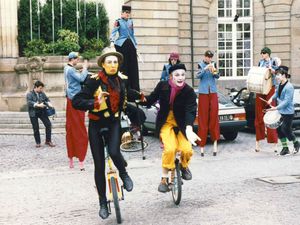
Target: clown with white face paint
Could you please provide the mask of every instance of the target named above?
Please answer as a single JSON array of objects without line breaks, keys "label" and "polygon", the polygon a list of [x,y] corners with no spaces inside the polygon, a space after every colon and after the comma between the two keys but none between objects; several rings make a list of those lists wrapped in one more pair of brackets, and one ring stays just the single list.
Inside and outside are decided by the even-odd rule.
[{"label": "clown with white face paint", "polygon": [[119,53],[113,48],[106,48],[98,60],[98,64],[101,68],[100,72],[87,79],[86,85],[78,94],[74,96],[72,103],[75,108],[81,110],[89,110],[89,131],[88,131],[91,150],[95,166],[95,181],[99,197],[100,207],[99,215],[102,219],[106,219],[109,215],[107,203],[106,192],[105,163],[104,144],[101,136],[100,129],[104,128],[108,128],[108,139],[107,141],[109,154],[116,168],[118,169],[120,178],[122,179],[125,190],[132,191],[133,187],[133,183],[126,170],[124,159],[120,152],[121,132],[120,115],[121,111],[126,111],[127,99],[140,99],[141,97],[139,93],[130,89],[127,89],[127,77],[119,73],[119,68],[123,60],[123,55]]},{"label": "clown with white face paint", "polygon": [[160,81],[154,90],[149,96],[145,96],[145,100],[144,104],[150,106],[159,100],[160,105],[160,109],[157,116],[156,125],[156,133],[159,135],[164,147],[162,155],[162,177],[158,189],[159,192],[168,192],[168,171],[175,168],[175,164],[174,161],[177,151],[181,151],[181,166],[182,178],[186,180],[192,180],[192,174],[188,167],[193,154],[192,145],[190,144],[196,145],[195,141],[200,141],[200,138],[194,133],[192,128],[196,115],[197,106],[196,99],[196,95],[192,87],[185,83],[186,69],[184,64],[176,64],[169,68],[170,78],[168,81]]}]

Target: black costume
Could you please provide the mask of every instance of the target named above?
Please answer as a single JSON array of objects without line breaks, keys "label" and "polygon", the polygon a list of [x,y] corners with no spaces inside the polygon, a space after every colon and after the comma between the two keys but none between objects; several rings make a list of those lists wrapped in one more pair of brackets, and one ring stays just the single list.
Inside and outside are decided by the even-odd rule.
[{"label": "black costume", "polygon": [[[95,167],[95,181],[100,199],[106,199],[105,164],[104,143],[103,143],[100,131],[101,128],[108,128],[108,139],[107,141],[109,154],[116,167],[119,171],[119,174],[124,183],[124,176],[128,176],[125,167],[124,159],[120,152],[120,139],[121,132],[120,117],[121,111],[126,110],[127,97],[132,100],[140,98],[140,93],[126,89],[126,76],[122,75],[121,76],[113,75],[106,75],[104,71],[100,71],[97,77],[88,78],[85,86],[79,93],[74,96],[72,103],[74,108],[81,110],[89,110],[89,128],[88,128],[90,147],[91,149]],[[109,92],[110,94],[105,101],[106,107],[99,110],[95,110],[95,100],[97,97],[95,94],[100,87],[105,92]],[[115,104],[111,90],[118,94],[118,102],[117,100],[118,108],[116,112],[112,111],[112,105]]]}]

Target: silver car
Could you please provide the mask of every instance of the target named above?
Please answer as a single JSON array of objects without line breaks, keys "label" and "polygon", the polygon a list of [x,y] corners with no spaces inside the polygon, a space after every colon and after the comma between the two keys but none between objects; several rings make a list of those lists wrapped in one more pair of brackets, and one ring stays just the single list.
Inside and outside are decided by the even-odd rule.
[{"label": "silver car", "polygon": [[[218,92],[219,110],[220,132],[226,140],[232,141],[236,139],[240,130],[245,128],[246,122],[246,116],[244,107],[239,107],[233,104],[230,99],[226,97],[222,94]],[[143,126],[144,133],[151,132],[155,131],[155,124],[156,118],[159,108],[159,102],[149,108],[143,107],[142,108],[146,115],[146,120]],[[194,130],[197,131],[198,127],[198,121],[197,116],[194,122]]]}]

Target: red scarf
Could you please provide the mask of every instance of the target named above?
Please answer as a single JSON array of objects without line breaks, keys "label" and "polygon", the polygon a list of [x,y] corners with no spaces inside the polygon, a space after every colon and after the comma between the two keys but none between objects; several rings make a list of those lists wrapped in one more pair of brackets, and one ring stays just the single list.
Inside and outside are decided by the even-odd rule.
[{"label": "red scarf", "polygon": [[[109,82],[108,79],[107,75],[104,74],[104,72],[99,72],[99,76],[102,81],[107,85],[109,94],[109,98],[111,109],[112,112],[115,113],[118,111],[119,111],[120,93],[118,89],[119,88],[113,88]],[[119,81],[117,76],[115,79],[119,85]]]},{"label": "red scarf", "polygon": [[173,103],[176,96],[185,86],[187,84],[185,83],[180,87],[179,87],[175,84],[173,82],[170,78],[168,81],[168,82],[171,87],[170,101],[169,102],[172,107],[173,107]]}]

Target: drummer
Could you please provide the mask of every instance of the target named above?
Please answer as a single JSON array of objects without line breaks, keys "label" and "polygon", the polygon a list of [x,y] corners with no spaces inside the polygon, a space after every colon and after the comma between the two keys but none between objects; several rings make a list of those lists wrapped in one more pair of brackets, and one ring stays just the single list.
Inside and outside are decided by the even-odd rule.
[{"label": "drummer", "polygon": [[300,144],[297,139],[295,135],[292,131],[292,123],[294,115],[294,107],[293,103],[294,89],[293,85],[287,80],[291,76],[288,72],[289,67],[283,66],[279,66],[276,70],[276,77],[280,83],[277,87],[274,95],[268,100],[268,104],[271,105],[272,101],[275,100],[277,101],[277,107],[272,106],[268,109],[266,111],[278,110],[282,117],[282,124],[277,128],[278,136],[280,139],[282,145],[282,149],[279,155],[286,155],[290,154],[289,147],[288,149],[287,138],[289,141],[293,141],[294,149],[293,153],[296,154],[299,150]]},{"label": "drummer", "polygon": [[[275,77],[276,61],[274,60],[270,57],[271,53],[271,49],[267,47],[264,47],[261,51],[261,59],[259,62],[258,66],[260,67],[264,67],[269,68],[272,75],[272,84],[273,84],[271,89],[267,95],[260,94],[256,94],[255,111],[255,120],[256,142],[256,146],[255,151],[258,152],[260,151],[260,146],[259,142],[265,139],[265,125],[263,121],[264,112],[262,111],[266,108],[266,104],[265,102],[261,100],[261,98],[267,101],[271,98],[275,92],[275,83],[276,85]],[[274,143],[274,151],[277,152],[277,145],[278,139],[276,130],[274,129],[267,128],[267,142],[270,143]],[[274,105],[277,103],[273,100],[272,105]]]}]

